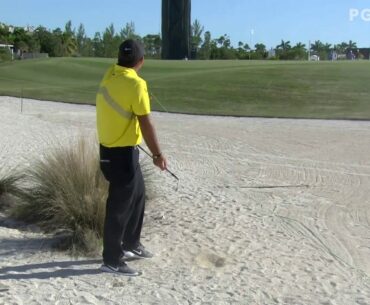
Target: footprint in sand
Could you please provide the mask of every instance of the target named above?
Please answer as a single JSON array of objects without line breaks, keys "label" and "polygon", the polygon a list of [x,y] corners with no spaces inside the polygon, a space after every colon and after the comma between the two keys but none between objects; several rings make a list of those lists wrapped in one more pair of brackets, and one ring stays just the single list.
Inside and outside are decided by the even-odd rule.
[{"label": "footprint in sand", "polygon": [[196,256],[195,260],[198,266],[202,268],[209,269],[216,268],[220,268],[224,266],[225,264],[225,258],[219,256],[215,254],[207,252],[202,252]]}]

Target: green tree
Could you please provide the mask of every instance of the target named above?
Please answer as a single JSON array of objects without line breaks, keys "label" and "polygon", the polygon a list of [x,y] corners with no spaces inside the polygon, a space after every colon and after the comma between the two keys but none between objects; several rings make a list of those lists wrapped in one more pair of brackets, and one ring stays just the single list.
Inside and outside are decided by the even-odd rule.
[{"label": "green tree", "polygon": [[306,45],[300,42],[298,42],[293,48],[297,50],[306,51]]},{"label": "green tree", "polygon": [[266,49],[266,46],[262,43],[259,43],[255,44],[255,47],[253,59],[266,59],[268,55],[268,53]]},{"label": "green tree", "polygon": [[5,61],[3,62],[7,61],[11,61],[12,59],[11,51],[7,48],[0,48],[0,62]]},{"label": "green tree", "polygon": [[78,28],[76,36],[76,40],[77,50],[78,53],[83,56],[86,56],[88,52],[86,52],[86,41],[87,39],[85,31],[84,25],[81,23]]},{"label": "green tree", "polygon": [[77,50],[77,44],[75,38],[68,33],[64,32],[61,37],[62,56],[72,56],[76,54]]},{"label": "green tree", "polygon": [[42,53],[48,53],[50,57],[58,56],[62,56],[62,48],[61,43],[62,45],[61,38],[62,32],[59,28],[53,31],[54,32],[50,32],[45,28],[41,26],[40,26],[34,31],[33,36],[33,38],[35,42],[37,50],[41,52]]},{"label": "green tree", "polygon": [[93,56],[96,57],[104,57],[105,54],[103,42],[101,35],[99,32],[96,32],[92,41],[92,46]]},{"label": "green tree", "polygon": [[323,51],[324,51],[325,47],[325,46],[320,40],[316,40],[312,45],[311,43],[311,51],[318,54],[319,53]]},{"label": "green tree", "polygon": [[289,50],[290,48],[291,50],[291,46],[290,41],[286,41],[282,40],[280,44],[277,47],[277,49],[284,51],[284,52]]},{"label": "green tree", "polygon": [[147,35],[143,37],[143,41],[145,49],[146,56],[153,58],[160,58],[161,52],[161,39],[159,34],[154,35],[150,34]]},{"label": "green tree", "polygon": [[226,48],[230,48],[231,44],[231,42],[230,37],[226,34],[225,34],[222,36],[218,39],[217,38],[217,43],[219,44],[222,49],[222,47]]},{"label": "green tree", "polygon": [[203,59],[210,59],[211,53],[212,44],[211,33],[208,31],[207,30],[204,34],[203,44],[201,46],[199,51],[198,58]]},{"label": "green tree", "polygon": [[314,54],[319,56],[320,58],[320,60],[326,60],[328,59],[332,49],[333,49],[331,44],[320,42],[322,41],[318,40],[311,44],[311,50]]},{"label": "green tree", "polygon": [[34,52],[39,53],[40,51],[40,44],[36,37],[35,33],[28,33],[27,37],[28,37],[27,41],[28,47],[30,52]]},{"label": "green tree", "polygon": [[25,52],[39,52],[40,48],[40,44],[38,42],[34,33],[28,32],[23,29],[24,28],[16,27],[11,35],[11,39],[13,42],[15,49],[19,51],[22,55]]},{"label": "green tree", "polygon": [[84,42],[83,50],[81,56],[92,57],[96,56],[95,55],[94,53],[93,40],[91,38],[87,37],[86,38]]},{"label": "green tree", "polygon": [[237,57],[237,51],[233,48],[231,46],[231,42],[230,37],[226,34],[221,36],[213,41],[211,55],[211,59],[236,59]]},{"label": "green tree", "polygon": [[[244,42],[240,41],[238,43],[237,54],[237,58],[240,59],[246,59],[247,57],[247,50],[244,48],[245,46]],[[249,46],[248,47],[249,49]]]},{"label": "green tree", "polygon": [[195,20],[191,26],[191,47],[194,53],[195,52],[197,54],[202,42],[202,34],[204,30],[204,28],[200,23],[198,19],[195,19]]},{"label": "green tree", "polygon": [[70,20],[65,24],[65,28],[64,33],[67,35],[74,37],[75,35],[75,31],[76,30],[72,29],[72,21]]},{"label": "green tree", "polygon": [[287,41],[281,40],[281,42],[276,48],[276,53],[279,59],[285,60],[290,59],[290,54],[291,46],[290,41]]},{"label": "green tree", "polygon": [[245,50],[246,51],[250,51],[251,49],[248,43],[245,43],[243,47]]},{"label": "green tree", "polygon": [[28,52],[30,51],[28,45],[25,41],[21,40],[19,42],[18,40],[16,44],[15,45],[17,50],[19,50],[21,54],[26,53],[24,52]]},{"label": "green tree", "polygon": [[357,49],[357,43],[352,41],[351,39],[348,44],[348,49],[351,50]]},{"label": "green tree", "polygon": [[0,43],[4,44],[8,44],[9,42],[9,38],[10,34],[9,31],[9,27],[5,25],[4,25],[0,27]]},{"label": "green tree", "polygon": [[300,42],[299,42],[294,46],[292,47],[290,59],[299,60],[306,60],[308,55],[307,53],[306,46],[306,45]]},{"label": "green tree", "polygon": [[140,36],[136,34],[134,21],[133,23],[132,20],[130,23],[126,23],[125,27],[121,29],[120,34],[120,40],[123,41],[129,39],[140,40]]},{"label": "green tree", "polygon": [[213,59],[218,59],[219,57],[219,51],[217,39],[213,39],[210,43],[210,57],[208,58]]},{"label": "green tree", "polygon": [[52,31],[53,39],[53,49],[54,53],[52,56],[58,57],[62,57],[63,55],[63,50],[62,41],[63,31],[59,28],[57,28]]},{"label": "green tree", "polygon": [[223,36],[225,35],[221,36],[217,39],[216,40],[217,44],[219,47],[223,47],[224,46],[225,36]]},{"label": "green tree", "polygon": [[257,43],[255,46],[255,50],[256,52],[265,53],[266,51],[266,47],[265,45],[261,43]]},{"label": "green tree", "polygon": [[103,39],[102,39],[104,51],[104,57],[108,57],[110,58],[117,57],[118,49],[121,40],[119,36],[115,33],[114,25],[112,23],[105,31],[103,34]]},{"label": "green tree", "polygon": [[327,52],[330,52],[333,48],[331,44],[327,43],[326,42],[323,46],[323,50]]},{"label": "green tree", "polygon": [[15,28],[13,32],[10,36],[12,37],[10,39],[14,45],[16,49],[21,49],[21,45],[24,49],[27,49],[23,51],[28,51],[28,45],[27,47],[26,41],[27,39],[25,30],[22,28]]},{"label": "green tree", "polygon": [[78,49],[78,48],[75,36],[75,32],[74,28],[72,31],[72,23],[70,20],[65,24],[65,29],[61,36],[62,56],[71,56],[76,54]]},{"label": "green tree", "polygon": [[[346,51],[347,55],[347,58],[353,59],[355,58],[359,58],[360,56],[360,54],[357,47],[357,43],[351,40],[348,43],[348,47]],[[354,58],[351,57],[354,55]]]},{"label": "green tree", "polygon": [[336,46],[337,50],[339,54],[345,54],[347,51],[349,47],[348,43],[344,42],[341,43],[337,45]]}]

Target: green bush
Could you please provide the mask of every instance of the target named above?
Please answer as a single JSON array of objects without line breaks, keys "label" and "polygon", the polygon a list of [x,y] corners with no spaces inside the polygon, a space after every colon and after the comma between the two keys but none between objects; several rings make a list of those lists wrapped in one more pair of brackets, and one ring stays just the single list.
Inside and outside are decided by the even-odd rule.
[{"label": "green bush", "polygon": [[5,48],[0,48],[0,62],[7,61],[11,61],[12,59],[12,55],[9,49]]}]

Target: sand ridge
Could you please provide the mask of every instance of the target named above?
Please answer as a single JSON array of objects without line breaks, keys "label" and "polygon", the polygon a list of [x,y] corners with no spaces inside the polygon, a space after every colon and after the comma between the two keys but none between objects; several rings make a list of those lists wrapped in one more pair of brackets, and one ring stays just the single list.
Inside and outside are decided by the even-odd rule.
[{"label": "sand ridge", "polygon": [[[370,304],[370,160],[368,156],[370,149],[370,122],[272,119],[214,117],[158,113],[152,113],[171,168],[180,178],[179,189],[171,176],[155,171],[155,195],[148,203],[142,242],[157,255],[151,260],[131,263],[144,272],[142,277],[130,279],[97,272],[101,258],[72,258],[51,248],[53,238],[32,229],[22,230],[0,222],[0,304],[263,304]],[[95,107],[85,105],[75,105],[25,99],[22,114],[18,98],[0,97],[0,109],[2,113],[0,147],[2,164],[9,166],[26,166],[30,156],[38,157],[50,144],[51,138],[63,141],[83,133],[95,136]]]}]

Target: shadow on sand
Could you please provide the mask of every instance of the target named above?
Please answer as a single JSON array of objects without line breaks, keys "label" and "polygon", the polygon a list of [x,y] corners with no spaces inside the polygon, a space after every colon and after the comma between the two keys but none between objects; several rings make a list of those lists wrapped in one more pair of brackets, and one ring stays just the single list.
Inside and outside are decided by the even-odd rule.
[{"label": "shadow on sand", "polygon": [[[15,279],[13,280],[36,279],[64,278],[85,275],[94,275],[102,273],[97,267],[99,266],[78,268],[82,266],[100,264],[101,260],[94,259],[96,260],[86,260],[64,261],[24,265],[4,267],[0,269],[0,280],[8,280]],[[44,269],[54,269],[49,271],[45,271]]]}]

